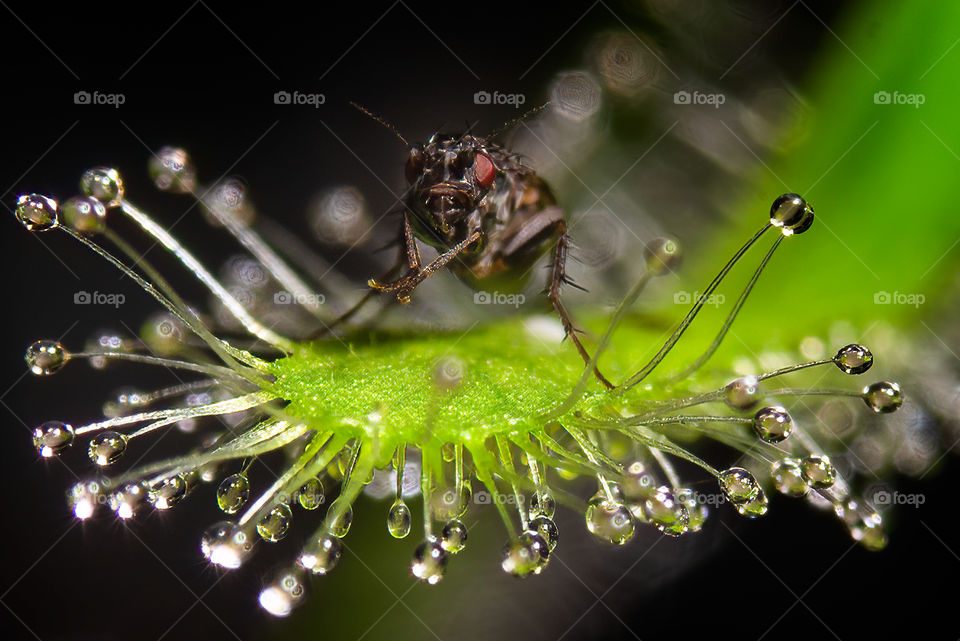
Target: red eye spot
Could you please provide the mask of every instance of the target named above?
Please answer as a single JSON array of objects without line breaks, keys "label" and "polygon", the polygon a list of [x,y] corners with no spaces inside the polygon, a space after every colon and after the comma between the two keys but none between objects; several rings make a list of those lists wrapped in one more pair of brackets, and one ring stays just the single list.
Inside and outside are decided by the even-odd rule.
[{"label": "red eye spot", "polygon": [[491,185],[496,175],[496,168],[489,156],[483,153],[477,153],[474,164],[474,175],[477,182],[480,186],[485,188]]}]

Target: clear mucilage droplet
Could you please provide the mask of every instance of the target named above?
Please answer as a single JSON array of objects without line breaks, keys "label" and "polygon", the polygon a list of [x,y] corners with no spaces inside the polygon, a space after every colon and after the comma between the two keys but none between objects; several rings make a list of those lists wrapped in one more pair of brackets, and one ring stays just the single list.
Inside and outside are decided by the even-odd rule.
[{"label": "clear mucilage droplet", "polygon": [[123,182],[117,170],[105,167],[97,167],[85,171],[80,180],[80,188],[82,193],[99,201],[108,207],[117,206],[124,196]]},{"label": "clear mucilage droplet", "polygon": [[19,196],[15,211],[16,216],[28,231],[45,231],[56,228],[59,224],[58,213],[58,204],[54,199],[38,194],[26,194]]},{"label": "clear mucilage droplet", "polygon": [[775,486],[779,492],[785,495],[798,498],[806,495],[810,488],[804,477],[801,463],[798,459],[792,458],[785,458],[773,463],[771,467],[771,475],[774,481]]},{"label": "clear mucilage droplet", "polygon": [[850,344],[841,348],[833,358],[833,361],[840,370],[847,374],[854,375],[859,375],[869,370],[873,363],[873,356],[870,350],[864,346],[859,344]]},{"label": "clear mucilage droplet", "polygon": [[84,520],[92,516],[102,497],[102,491],[100,485],[95,481],[86,481],[74,485],[68,493],[67,498],[68,504],[77,519]]},{"label": "clear mucilage droplet", "polygon": [[671,536],[679,536],[687,531],[689,520],[686,506],[676,500],[672,491],[668,486],[660,486],[643,504],[643,511],[646,519],[656,527],[661,533]]},{"label": "clear mucilage droplet", "polygon": [[753,474],[744,468],[738,467],[733,467],[721,472],[718,480],[720,485],[721,490],[729,501],[734,504],[744,503],[755,499],[760,491],[760,486]]},{"label": "clear mucilage droplet", "polygon": [[188,489],[187,480],[181,473],[167,478],[153,487],[148,494],[148,499],[156,509],[161,510],[170,509],[180,502],[186,497]]},{"label": "clear mucilage droplet", "polygon": [[784,441],[791,433],[793,426],[792,419],[786,409],[781,406],[772,406],[759,409],[754,417],[753,427],[758,436],[763,440],[770,443],[776,443]]},{"label": "clear mucilage droplet", "polygon": [[760,397],[760,388],[758,379],[754,376],[745,376],[736,379],[727,384],[724,389],[724,399],[728,406],[734,409],[749,409],[756,405]]},{"label": "clear mucilage droplet", "polygon": [[549,552],[553,551],[559,541],[559,531],[553,519],[549,517],[541,515],[534,518],[529,522],[529,529],[537,534],[547,543]]},{"label": "clear mucilage droplet", "polygon": [[328,533],[324,533],[307,544],[298,558],[298,564],[309,572],[318,575],[325,575],[334,569],[340,560],[342,553],[342,544],[339,538]]},{"label": "clear mucilage droplet", "polygon": [[258,599],[262,608],[272,615],[278,617],[284,617],[289,615],[293,609],[303,603],[307,594],[307,585],[299,568],[290,568],[282,571],[261,591]]},{"label": "clear mucilage droplet", "polygon": [[661,238],[653,241],[646,245],[644,252],[645,265],[648,272],[652,275],[657,276],[665,274],[678,268],[681,261],[682,254],[680,246],[678,242],[672,239],[665,239]]},{"label": "clear mucilage droplet", "polygon": [[635,524],[633,515],[627,507],[619,503],[612,501],[603,493],[599,493],[589,501],[585,514],[587,529],[596,537],[606,542],[616,545],[624,545],[633,537],[635,530]]},{"label": "clear mucilage droplet", "polygon": [[814,218],[814,212],[812,208],[802,197],[794,193],[788,193],[777,198],[771,206],[770,217],[770,223],[774,226],[780,228],[784,236],[796,235],[807,231],[812,225]]},{"label": "clear mucilage droplet", "polygon": [[831,487],[837,479],[837,473],[836,469],[831,462],[828,456],[820,454],[812,454],[801,461],[801,469],[804,479],[809,486],[816,489],[825,489]]},{"label": "clear mucilage droplet", "polygon": [[231,521],[224,521],[213,525],[206,530],[201,540],[201,551],[204,557],[212,564],[228,569],[237,569],[249,557],[253,550],[253,540],[244,530]]},{"label": "clear mucilage droplet", "polygon": [[222,511],[227,514],[234,514],[240,510],[246,503],[250,494],[250,485],[248,477],[244,474],[238,473],[225,477],[218,487],[217,492],[217,504]]},{"label": "clear mucilage droplet", "polygon": [[72,444],[75,436],[74,430],[71,425],[57,421],[48,421],[35,428],[32,433],[33,443],[40,456],[48,458],[58,455]]},{"label": "clear mucilage droplet", "polygon": [[297,492],[296,497],[298,502],[303,509],[310,511],[316,510],[324,503],[325,499],[324,488],[319,478],[311,478],[305,482]]},{"label": "clear mucilage droplet", "polygon": [[106,221],[107,211],[104,205],[97,199],[86,196],[76,196],[69,199],[60,205],[60,213],[66,226],[82,234],[93,234],[103,232],[106,228]]},{"label": "clear mucilage droplet", "polygon": [[284,503],[279,503],[260,519],[256,527],[258,533],[263,540],[270,542],[277,542],[284,538],[288,532],[291,524],[293,516],[292,511],[288,505]]},{"label": "clear mucilage droplet", "polygon": [[408,507],[401,498],[393,503],[388,512],[387,519],[387,527],[390,534],[395,538],[400,539],[404,538],[409,534],[411,527],[411,513]]},{"label": "clear mucilage droplet", "polygon": [[685,507],[687,512],[687,530],[690,532],[698,532],[702,527],[709,513],[707,506],[698,500],[697,496],[691,488],[679,488],[674,491],[674,497],[677,502]]},{"label": "clear mucilage droplet", "polygon": [[32,374],[39,376],[45,376],[53,374],[62,368],[68,360],[68,354],[59,342],[51,340],[39,340],[31,344],[26,350],[25,360]]},{"label": "clear mucilage droplet", "polygon": [[411,570],[414,576],[432,585],[438,583],[444,575],[449,554],[443,548],[439,541],[431,538],[418,545],[414,553],[411,565]]},{"label": "clear mucilage droplet", "polygon": [[468,535],[467,527],[460,521],[456,519],[452,519],[445,524],[441,532],[440,541],[442,548],[451,554],[456,554],[460,552],[465,548]]},{"label": "clear mucilage droplet", "polygon": [[[345,537],[348,533],[353,521],[353,510],[351,505],[347,505],[343,511],[338,514],[336,519],[330,523],[330,533],[340,538]],[[330,504],[329,510],[333,510],[338,509],[339,499]]]},{"label": "clear mucilage droplet", "polygon": [[762,489],[758,489],[756,496],[752,499],[742,502],[733,504],[735,508],[740,515],[750,518],[756,518],[764,515],[768,510],[768,501],[766,496]]},{"label": "clear mucilage droplet", "polygon": [[119,460],[127,448],[127,436],[114,431],[104,431],[93,437],[89,443],[88,448],[88,454],[91,460],[98,466],[107,466],[112,464]]},{"label": "clear mucilage droplet", "polygon": [[196,188],[196,171],[186,151],[182,149],[171,147],[164,147],[150,159],[148,169],[151,178],[158,189],[175,193],[190,193]]},{"label": "clear mucilage droplet", "polygon": [[548,543],[536,532],[528,530],[522,533],[515,539],[507,544],[502,551],[501,567],[507,573],[519,578],[525,578],[531,575],[539,574],[548,564],[550,551]]},{"label": "clear mucilage droplet", "polygon": [[133,518],[141,507],[147,503],[148,488],[144,484],[139,483],[127,483],[117,490],[108,496],[108,504],[111,510],[114,511],[118,518],[125,519]]},{"label": "clear mucilage droplet", "polygon": [[897,383],[885,381],[880,381],[867,386],[863,391],[863,397],[864,401],[870,409],[876,413],[891,413],[900,408],[903,402],[903,396],[900,388]]},{"label": "clear mucilage droplet", "polygon": [[553,496],[547,492],[542,490],[538,492],[534,492],[530,499],[530,513],[531,517],[539,515],[545,516],[552,519],[556,510],[556,502]]}]

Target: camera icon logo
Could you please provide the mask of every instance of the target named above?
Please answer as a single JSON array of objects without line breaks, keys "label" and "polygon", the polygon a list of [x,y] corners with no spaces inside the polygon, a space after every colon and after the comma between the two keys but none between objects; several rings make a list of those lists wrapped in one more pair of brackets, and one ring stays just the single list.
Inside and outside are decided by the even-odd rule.
[{"label": "camera icon logo", "polygon": [[492,303],[492,298],[489,292],[479,291],[474,294],[474,304],[487,305]]},{"label": "camera icon logo", "polygon": [[891,94],[886,91],[879,91],[874,94],[874,103],[880,105],[891,104]]},{"label": "camera icon logo", "polygon": [[73,298],[74,304],[81,305],[87,305],[91,303],[92,297],[90,293],[85,291],[79,291],[75,293]]},{"label": "camera icon logo", "polygon": [[474,503],[481,505],[491,504],[491,496],[488,492],[480,491],[474,495]]},{"label": "camera icon logo", "polygon": [[884,291],[879,291],[874,294],[874,304],[883,305],[891,304],[892,300],[891,293]]},{"label": "camera icon logo", "polygon": [[690,292],[684,291],[678,291],[673,295],[674,304],[689,304],[693,301]]},{"label": "camera icon logo", "polygon": [[692,98],[691,94],[686,91],[682,90],[674,93],[673,97],[674,99],[674,103],[680,105],[686,105],[691,104]]},{"label": "camera icon logo", "polygon": [[279,291],[274,294],[273,299],[275,304],[284,304],[284,305],[293,303],[293,296],[290,292],[286,291]]},{"label": "camera icon logo", "polygon": [[275,92],[273,99],[275,104],[280,105],[286,105],[291,104],[292,98],[291,92],[283,91]]},{"label": "camera icon logo", "polygon": [[474,94],[473,98],[475,104],[480,105],[487,105],[492,103],[492,97],[490,93],[486,91],[479,91]]},{"label": "camera icon logo", "polygon": [[80,105],[84,105],[91,104],[92,98],[91,94],[86,91],[79,91],[74,93],[73,99],[75,104]]}]

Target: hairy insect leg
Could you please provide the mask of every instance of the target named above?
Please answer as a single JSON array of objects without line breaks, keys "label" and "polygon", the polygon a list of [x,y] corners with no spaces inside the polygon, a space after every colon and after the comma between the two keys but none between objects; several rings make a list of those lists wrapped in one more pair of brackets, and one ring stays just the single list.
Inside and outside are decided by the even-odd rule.
[{"label": "hairy insect leg", "polygon": [[478,231],[473,232],[470,236],[436,258],[428,265],[423,268],[419,251],[409,221],[408,213],[404,213],[404,233],[407,257],[410,270],[407,275],[395,281],[386,283],[373,279],[367,282],[373,290],[383,292],[396,292],[398,301],[405,304],[410,302],[410,295],[417,286],[427,278],[445,266],[466,248],[481,237],[482,233]]},{"label": "hairy insect leg", "polygon": [[[557,234],[557,241],[555,246],[549,287],[547,291],[548,298],[555,311],[561,320],[566,336],[570,338],[585,363],[589,365],[592,359],[577,336],[571,315],[566,310],[562,303],[560,296],[560,289],[564,283],[568,282],[565,271],[565,267],[569,245],[569,237],[567,233],[565,221],[561,219],[554,223]],[[608,389],[613,389],[614,385],[600,372],[598,366],[594,364],[593,371],[596,378]]]}]

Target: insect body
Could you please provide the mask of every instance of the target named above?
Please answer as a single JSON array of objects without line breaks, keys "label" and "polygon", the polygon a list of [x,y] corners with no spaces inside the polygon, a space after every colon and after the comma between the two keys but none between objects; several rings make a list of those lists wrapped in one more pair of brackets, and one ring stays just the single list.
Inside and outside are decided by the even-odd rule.
[{"label": "insect body", "polygon": [[[481,137],[465,135],[436,135],[424,145],[415,144],[410,149],[405,168],[406,177],[410,185],[401,230],[402,258],[408,268],[406,275],[389,282],[371,279],[368,284],[377,291],[394,293],[400,302],[408,303],[415,288],[429,276],[448,265],[465,282],[475,289],[516,290],[524,285],[535,262],[546,252],[553,249],[547,295],[566,332],[585,362],[590,363],[589,355],[576,335],[572,320],[560,300],[560,289],[568,280],[565,270],[569,241],[565,219],[547,184],[514,153]],[[417,239],[437,249],[439,256],[427,265],[422,264]],[[595,367],[596,377],[607,387],[613,387]]]}]

